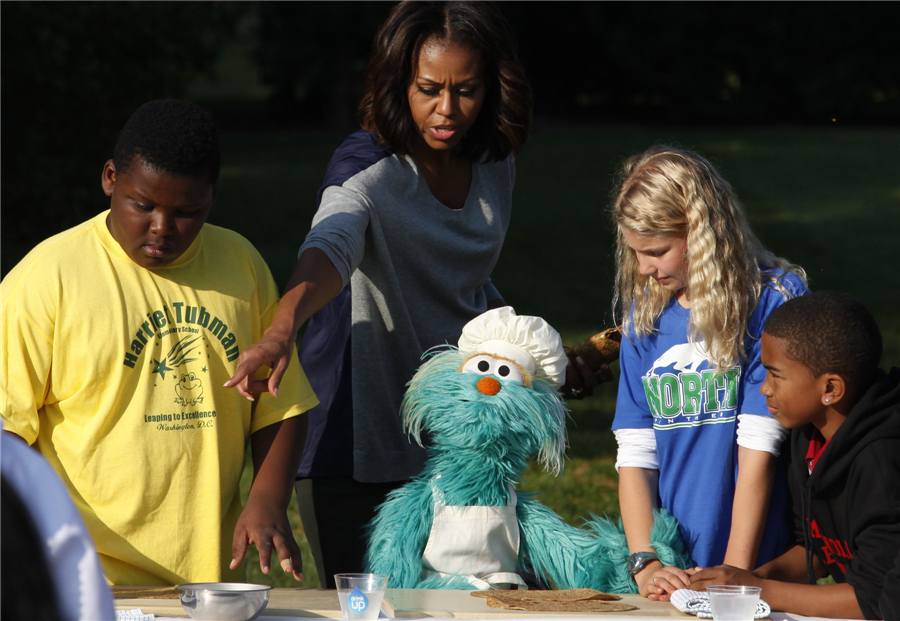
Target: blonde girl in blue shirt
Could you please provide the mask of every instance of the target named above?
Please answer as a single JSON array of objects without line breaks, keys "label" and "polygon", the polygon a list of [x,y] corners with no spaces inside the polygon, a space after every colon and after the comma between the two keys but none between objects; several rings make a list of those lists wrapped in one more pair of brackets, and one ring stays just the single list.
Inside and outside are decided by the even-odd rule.
[{"label": "blonde girl in blue shirt", "polygon": [[663,507],[676,517],[695,563],[706,566],[724,563],[749,569],[782,553],[787,544],[786,487],[782,471],[775,466],[785,431],[769,413],[758,388],[766,376],[759,359],[759,341],[766,316],[786,299],[807,292],[805,271],[766,250],[752,232],[733,190],[708,161],[694,153],[658,145],[626,162],[611,210],[618,228],[616,297],[625,332],[620,359],[621,376],[613,428],[618,441],[619,503],[629,551],[642,562],[629,564],[640,594],[665,601],[670,593],[689,584],[689,573],[653,558],[654,508]]}]

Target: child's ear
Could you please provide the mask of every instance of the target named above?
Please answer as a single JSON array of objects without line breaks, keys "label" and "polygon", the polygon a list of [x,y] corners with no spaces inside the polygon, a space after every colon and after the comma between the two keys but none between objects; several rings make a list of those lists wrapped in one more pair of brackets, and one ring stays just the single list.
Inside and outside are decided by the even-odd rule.
[{"label": "child's ear", "polygon": [[104,165],[101,177],[101,185],[104,192],[107,196],[112,196],[116,181],[116,171],[114,161],[110,158]]},{"label": "child's ear", "polygon": [[823,389],[822,402],[825,406],[836,406],[840,401],[846,397],[847,393],[847,384],[843,377],[834,373],[824,373],[821,377]]}]

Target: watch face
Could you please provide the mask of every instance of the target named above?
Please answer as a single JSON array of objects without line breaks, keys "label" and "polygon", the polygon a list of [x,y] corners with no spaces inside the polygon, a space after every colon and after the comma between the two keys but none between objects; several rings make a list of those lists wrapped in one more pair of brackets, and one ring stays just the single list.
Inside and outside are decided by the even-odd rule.
[{"label": "watch face", "polygon": [[627,568],[630,573],[634,573],[634,571],[640,562],[641,558],[641,553],[635,553],[630,556],[627,564]]},{"label": "watch face", "polygon": [[632,576],[643,568],[648,563],[659,559],[656,554],[645,552],[638,552],[631,555],[628,559],[626,566],[627,571]]}]

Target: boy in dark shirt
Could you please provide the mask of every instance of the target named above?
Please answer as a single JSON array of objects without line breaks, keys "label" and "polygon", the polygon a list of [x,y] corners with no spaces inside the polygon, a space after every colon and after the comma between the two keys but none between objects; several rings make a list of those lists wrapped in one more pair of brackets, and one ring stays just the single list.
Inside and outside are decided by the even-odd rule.
[{"label": "boy in dark shirt", "polygon": [[[762,597],[775,609],[811,616],[877,619],[896,619],[896,610],[884,603],[900,598],[900,576],[894,567],[900,544],[900,367],[885,373],[877,368],[882,352],[881,332],[870,313],[854,297],[838,292],[819,292],[790,300],[769,315],[762,338],[762,363],[769,373],[761,389],[771,413],[786,427],[792,429],[790,483],[800,544],[752,572],[725,566],[693,571],[691,588],[701,590],[712,584],[742,584],[762,586]],[[836,584],[818,585],[815,580],[830,573]]]}]

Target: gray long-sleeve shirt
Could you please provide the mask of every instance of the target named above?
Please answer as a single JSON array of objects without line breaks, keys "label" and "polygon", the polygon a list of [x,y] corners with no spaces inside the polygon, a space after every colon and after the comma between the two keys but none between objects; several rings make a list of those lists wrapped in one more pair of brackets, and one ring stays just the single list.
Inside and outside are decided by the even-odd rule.
[{"label": "gray long-sleeve shirt", "polygon": [[363,482],[401,481],[417,474],[424,464],[425,454],[404,432],[399,410],[403,394],[426,349],[447,343],[456,344],[464,324],[487,309],[488,301],[500,297],[489,281],[508,228],[515,171],[512,161],[474,165],[470,190],[463,209],[453,210],[435,200],[413,157],[395,155],[376,144],[373,134],[357,131],[337,151],[330,164],[312,228],[300,252],[312,247],[323,250],[341,274],[345,291],[311,321],[301,347],[301,361],[322,404],[310,413],[310,431],[299,475],[308,477],[348,475],[347,456],[352,455],[352,477]]}]

